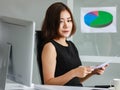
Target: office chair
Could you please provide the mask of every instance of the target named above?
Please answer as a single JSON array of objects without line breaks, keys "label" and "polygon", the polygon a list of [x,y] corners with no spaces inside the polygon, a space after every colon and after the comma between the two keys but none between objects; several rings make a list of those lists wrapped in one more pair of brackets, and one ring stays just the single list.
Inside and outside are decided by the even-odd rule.
[{"label": "office chair", "polygon": [[41,55],[44,44],[45,41],[42,36],[42,31],[36,31],[36,47],[37,51],[36,49],[37,53],[37,60],[39,71],[40,76],[41,80],[41,84],[44,84],[43,75],[42,66]]}]

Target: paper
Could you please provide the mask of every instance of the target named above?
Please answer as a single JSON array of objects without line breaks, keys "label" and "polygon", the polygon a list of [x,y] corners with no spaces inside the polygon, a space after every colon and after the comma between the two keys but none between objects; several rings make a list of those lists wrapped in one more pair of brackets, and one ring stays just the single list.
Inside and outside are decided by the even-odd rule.
[{"label": "paper", "polygon": [[97,66],[92,66],[94,70],[95,69],[101,68],[105,66],[111,62],[111,60],[110,60],[108,61],[107,61]]}]

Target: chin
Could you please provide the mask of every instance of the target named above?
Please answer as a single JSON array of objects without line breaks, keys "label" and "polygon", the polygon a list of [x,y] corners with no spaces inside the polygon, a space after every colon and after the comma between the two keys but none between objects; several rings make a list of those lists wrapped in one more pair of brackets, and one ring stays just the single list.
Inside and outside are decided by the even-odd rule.
[{"label": "chin", "polygon": [[60,36],[66,38],[70,37],[70,34],[65,34],[63,35]]},{"label": "chin", "polygon": [[65,36],[63,37],[68,38],[70,36]]},{"label": "chin", "polygon": [[69,34],[63,36],[68,37],[71,35]]}]

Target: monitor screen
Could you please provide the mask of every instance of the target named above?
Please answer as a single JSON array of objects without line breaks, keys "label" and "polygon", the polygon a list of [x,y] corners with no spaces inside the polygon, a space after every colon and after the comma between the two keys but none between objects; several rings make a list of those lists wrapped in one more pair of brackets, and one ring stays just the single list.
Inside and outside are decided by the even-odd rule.
[{"label": "monitor screen", "polygon": [[8,65],[9,57],[10,49],[9,45],[1,43],[0,44],[0,90],[5,90],[6,76],[7,78]]},{"label": "monitor screen", "polygon": [[6,17],[0,17],[0,30],[1,34],[0,38],[1,36],[0,42],[6,43],[10,45],[11,49],[10,47],[10,56],[8,72],[8,79],[10,79],[18,83],[23,84],[29,86],[31,86],[32,82],[32,76],[33,64],[34,48],[35,27],[35,23],[32,21],[23,20],[14,18]]}]

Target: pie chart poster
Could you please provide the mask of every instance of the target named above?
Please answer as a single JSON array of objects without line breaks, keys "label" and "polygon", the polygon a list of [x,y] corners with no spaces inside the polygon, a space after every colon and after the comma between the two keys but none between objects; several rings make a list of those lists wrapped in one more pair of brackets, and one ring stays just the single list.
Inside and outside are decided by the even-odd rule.
[{"label": "pie chart poster", "polygon": [[116,7],[88,7],[84,8],[81,8],[81,32],[84,33],[115,33],[117,32],[116,27]]}]

